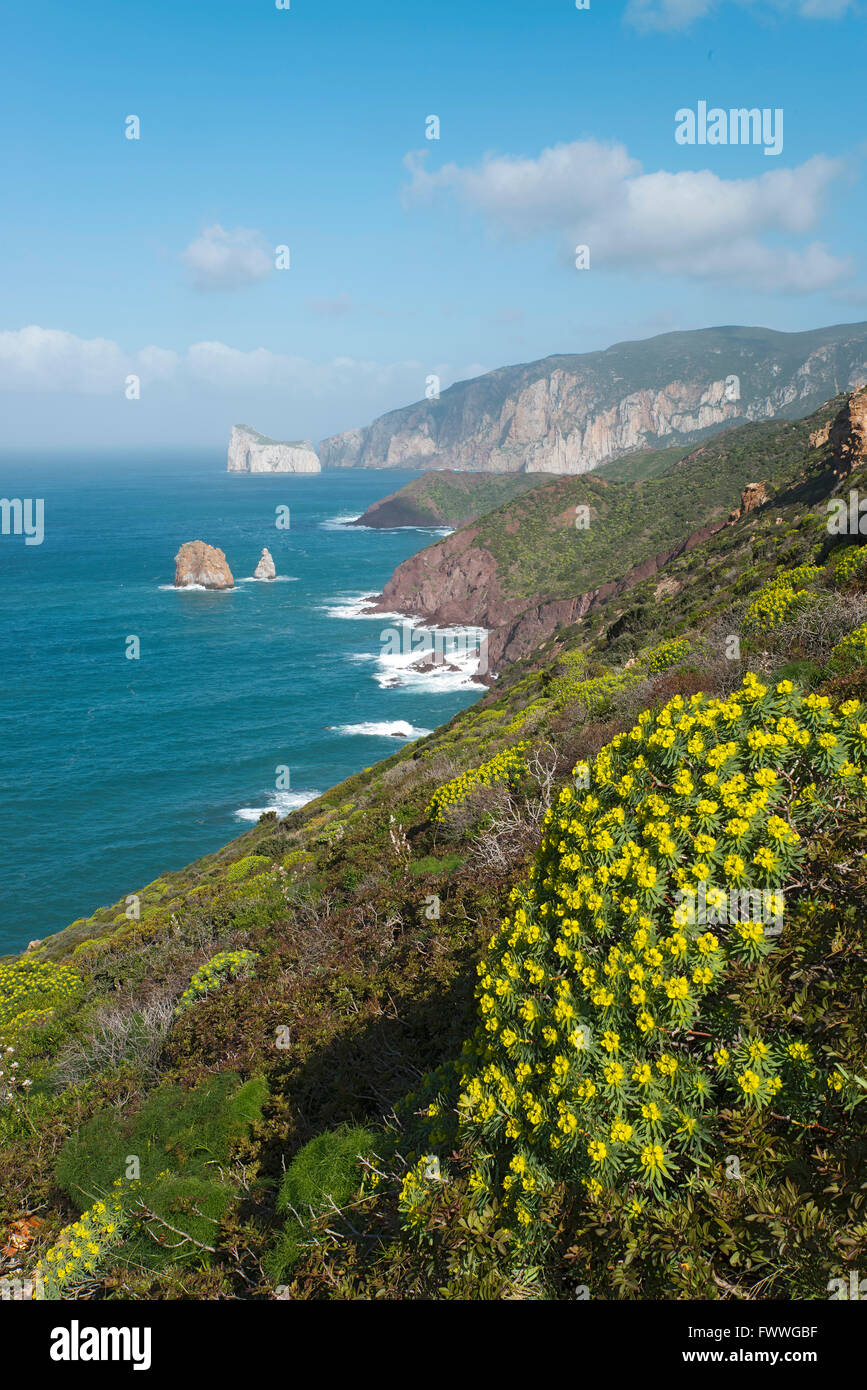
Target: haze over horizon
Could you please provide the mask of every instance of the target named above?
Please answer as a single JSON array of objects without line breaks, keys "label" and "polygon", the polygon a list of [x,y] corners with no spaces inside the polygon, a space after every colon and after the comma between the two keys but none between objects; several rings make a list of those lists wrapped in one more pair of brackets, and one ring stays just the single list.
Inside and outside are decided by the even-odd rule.
[{"label": "haze over horizon", "polygon": [[[413,9],[385,0],[374,24],[349,0],[279,9],[214,0],[198,21],[157,0],[144,12],[95,0],[84,17],[51,0],[37,11],[14,13],[6,26],[19,59],[0,93],[0,111],[19,138],[5,150],[7,187],[16,189],[1,230],[0,400],[6,446],[225,446],[231,424],[244,420],[271,437],[320,439],[420,399],[432,374],[446,387],[498,367],[683,330],[735,324],[799,331],[867,319],[862,245],[865,214],[860,73],[865,49],[863,18],[848,0],[633,0],[610,9],[479,0],[470,13],[455,0]],[[782,146],[677,143],[676,112],[706,107],[781,112]],[[575,268],[576,245],[590,246],[590,270]],[[129,377],[140,380],[140,400],[124,397]]]}]

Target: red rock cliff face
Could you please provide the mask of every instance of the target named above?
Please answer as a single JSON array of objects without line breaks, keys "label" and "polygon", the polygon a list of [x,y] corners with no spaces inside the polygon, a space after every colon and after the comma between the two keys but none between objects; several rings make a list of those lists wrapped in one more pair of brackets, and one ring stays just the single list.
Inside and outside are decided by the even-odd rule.
[{"label": "red rock cliff face", "polygon": [[633,567],[621,577],[577,596],[528,606],[524,598],[505,598],[500,585],[496,562],[489,551],[474,546],[476,529],[469,526],[401,564],[374,605],[376,612],[396,612],[441,626],[469,624],[489,629],[488,650],[489,675],[495,676],[504,666],[524,656],[561,627],[578,621],[600,604],[646,580],[677,556],[687,552],[729,523],[721,519],[698,530],[676,546]]},{"label": "red rock cliff face", "polygon": [[469,525],[404,562],[397,568],[376,603],[377,610],[421,617],[438,625],[469,623],[491,628],[517,615],[526,605],[526,600],[508,600],[502,595],[496,561],[489,551],[474,544],[477,534],[476,528]]}]

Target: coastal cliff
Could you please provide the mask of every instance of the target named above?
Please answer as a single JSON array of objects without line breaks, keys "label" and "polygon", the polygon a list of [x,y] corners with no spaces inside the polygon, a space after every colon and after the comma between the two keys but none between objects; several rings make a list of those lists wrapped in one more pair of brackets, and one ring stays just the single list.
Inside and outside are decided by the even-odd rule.
[{"label": "coastal cliff", "polygon": [[725,527],[768,507],[796,457],[823,471],[835,467],[834,459],[863,448],[861,430],[867,391],[829,402],[805,422],[751,425],[730,431],[671,464],[666,472],[629,483],[609,480],[604,473],[549,480],[409,557],[396,570],[375,603],[375,611],[400,613],[440,626],[471,624],[487,628],[490,672],[497,674],[563,627],[577,623],[599,607],[649,579]]},{"label": "coastal cliff", "polygon": [[317,473],[321,471],[320,461],[312,444],[306,441],[292,443],[273,440],[243,425],[236,425],[232,430],[228,452],[227,471],[255,473]]},{"label": "coastal cliff", "polygon": [[582,474],[633,451],[694,443],[726,427],[778,417],[803,418],[828,398],[867,383],[867,323],[788,334],[753,328],[728,327],[664,335],[587,354],[554,356],[533,363],[504,368],[448,388],[438,399],[422,401],[380,417],[365,429],[354,429],[322,441],[318,450],[324,467],[451,469],[465,471]]}]

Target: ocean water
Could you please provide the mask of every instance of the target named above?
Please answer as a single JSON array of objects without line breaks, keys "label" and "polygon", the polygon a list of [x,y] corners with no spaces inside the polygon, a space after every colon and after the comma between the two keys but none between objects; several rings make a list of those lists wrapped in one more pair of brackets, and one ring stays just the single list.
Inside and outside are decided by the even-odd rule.
[{"label": "ocean water", "polygon": [[[346,527],[369,503],[416,476],[408,472],[332,472],[310,477],[229,475],[218,452],[153,452],[99,457],[7,454],[0,461],[0,497],[45,499],[44,543],[27,546],[22,535],[0,535],[0,847],[0,954],[15,950],[224,844],[269,809],[285,812],[442,722],[479,697],[480,689],[462,675],[423,676],[407,670],[408,659],[380,641],[390,619],[359,617],[359,597],[380,590],[396,565],[438,534],[415,530],[375,531]],[[194,538],[223,548],[237,582],[230,593],[172,589],[176,549]],[[279,581],[253,583],[251,576],[264,545],[274,554]],[[276,508],[290,507],[290,529],[276,528]]]}]

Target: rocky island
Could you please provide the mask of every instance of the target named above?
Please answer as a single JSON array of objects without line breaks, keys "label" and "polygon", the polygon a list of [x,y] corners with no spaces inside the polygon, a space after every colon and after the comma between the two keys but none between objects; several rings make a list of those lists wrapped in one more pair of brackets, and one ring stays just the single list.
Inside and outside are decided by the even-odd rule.
[{"label": "rocky island", "polygon": [[200,540],[196,540],[182,544],[175,558],[176,567],[174,586],[180,588],[195,586],[219,590],[234,588],[234,579],[223,550],[209,545]]},{"label": "rocky island", "polygon": [[235,425],[232,430],[228,452],[227,471],[254,473],[317,473],[321,471],[320,459],[310,441],[290,442],[273,440],[244,425]]}]

